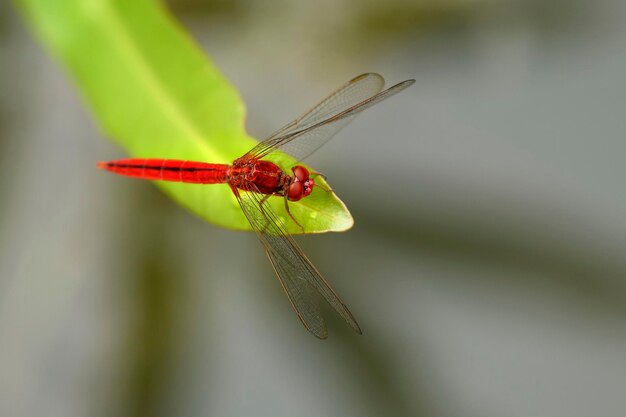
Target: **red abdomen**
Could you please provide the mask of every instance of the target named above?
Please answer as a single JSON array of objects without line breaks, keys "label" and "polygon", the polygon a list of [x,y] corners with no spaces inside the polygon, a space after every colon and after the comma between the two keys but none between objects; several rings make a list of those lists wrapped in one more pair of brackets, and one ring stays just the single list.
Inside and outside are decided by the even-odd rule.
[{"label": "red abdomen", "polygon": [[228,179],[228,170],[231,166],[224,164],[214,164],[189,161],[162,159],[123,159],[106,162],[99,162],[98,167],[121,175],[151,180],[158,180],[206,184],[225,183]]}]

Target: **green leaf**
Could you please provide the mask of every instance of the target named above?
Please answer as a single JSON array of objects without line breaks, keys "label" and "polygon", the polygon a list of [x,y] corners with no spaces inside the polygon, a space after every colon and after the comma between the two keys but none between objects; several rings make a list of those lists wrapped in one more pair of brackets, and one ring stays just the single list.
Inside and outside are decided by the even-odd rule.
[{"label": "green leaf", "polygon": [[[160,3],[150,0],[18,0],[18,5],[42,41],[69,71],[105,134],[134,157],[181,159],[220,163],[229,163],[252,148],[256,141],[246,134],[244,125],[245,107],[238,93]],[[250,228],[228,185],[205,185],[157,182],[159,187],[181,204],[212,223],[228,228],[245,230]],[[352,226],[353,220],[345,205],[332,193],[317,187],[309,197],[290,205],[290,210],[309,233],[346,230]],[[291,232],[298,233],[301,229],[288,218],[282,197],[270,197],[270,202]],[[296,162],[281,157],[286,170]]]}]

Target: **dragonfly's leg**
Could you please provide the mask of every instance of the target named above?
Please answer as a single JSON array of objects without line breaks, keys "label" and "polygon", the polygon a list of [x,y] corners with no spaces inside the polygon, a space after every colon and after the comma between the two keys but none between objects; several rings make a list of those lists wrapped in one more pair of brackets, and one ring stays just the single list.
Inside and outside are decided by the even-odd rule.
[{"label": "dragonfly's leg", "polygon": [[297,221],[291,213],[289,208],[288,199],[286,195],[284,199],[285,204],[285,208],[288,214],[295,223],[299,226],[302,231],[303,235],[305,232],[303,226]]},{"label": "dragonfly's leg", "polygon": [[334,190],[328,186],[326,185],[324,185],[317,183],[316,182],[315,186],[318,187],[327,192],[331,192],[331,193],[335,194]]},{"label": "dragonfly's leg", "polygon": [[273,194],[267,194],[261,199],[259,204],[261,204],[261,205],[267,201],[267,199]]},{"label": "dragonfly's leg", "polygon": [[[315,186],[318,187],[327,192],[331,192],[331,193],[335,194],[334,190],[330,187],[327,185],[323,185],[319,183],[316,183]],[[321,173],[317,172],[311,172],[311,174],[309,175],[322,177],[326,182],[327,180],[327,176]]]},{"label": "dragonfly's leg", "polygon": [[309,174],[312,175],[319,176],[323,178],[325,180],[327,180],[327,176],[325,174],[318,172],[313,171]]}]

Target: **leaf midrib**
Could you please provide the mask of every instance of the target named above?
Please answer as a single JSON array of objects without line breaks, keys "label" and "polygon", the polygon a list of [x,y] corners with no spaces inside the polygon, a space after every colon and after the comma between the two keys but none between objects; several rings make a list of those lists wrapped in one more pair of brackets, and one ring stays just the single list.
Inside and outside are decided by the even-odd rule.
[{"label": "leaf midrib", "polygon": [[123,54],[136,65],[130,67],[136,72],[141,83],[145,85],[146,89],[163,111],[166,117],[187,135],[187,139],[192,140],[197,147],[212,160],[218,159],[212,147],[205,141],[203,136],[183,110],[176,104],[176,100],[163,86],[159,81],[157,76],[139,50],[121,18],[115,12],[108,3],[99,3],[101,7],[101,12],[109,15],[108,25],[101,26],[103,30],[115,43]]}]

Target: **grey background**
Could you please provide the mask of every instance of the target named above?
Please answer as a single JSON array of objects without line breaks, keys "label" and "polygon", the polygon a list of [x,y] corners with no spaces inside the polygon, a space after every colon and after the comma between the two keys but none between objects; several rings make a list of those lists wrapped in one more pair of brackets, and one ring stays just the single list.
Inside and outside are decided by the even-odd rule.
[{"label": "grey background", "polygon": [[623,416],[626,409],[626,195],[625,190],[626,4],[620,0],[541,2],[526,0],[481,1],[303,2],[205,2],[186,0],[167,3],[243,96],[248,106],[248,130],[259,139],[286,123],[344,81],[364,71],[382,72],[390,84],[412,77],[418,81],[414,87],[366,112],[308,162],[326,174],[357,220],[351,232],[300,238],[308,254],[344,297],[365,332],[359,337],[329,313],[330,339],[318,341],[301,328],[253,235],[218,229],[183,211],[147,182],[127,181],[95,170],[95,161],[125,156],[103,138],[64,72],[42,51],[10,5],[0,4],[0,416],[205,416]]}]

